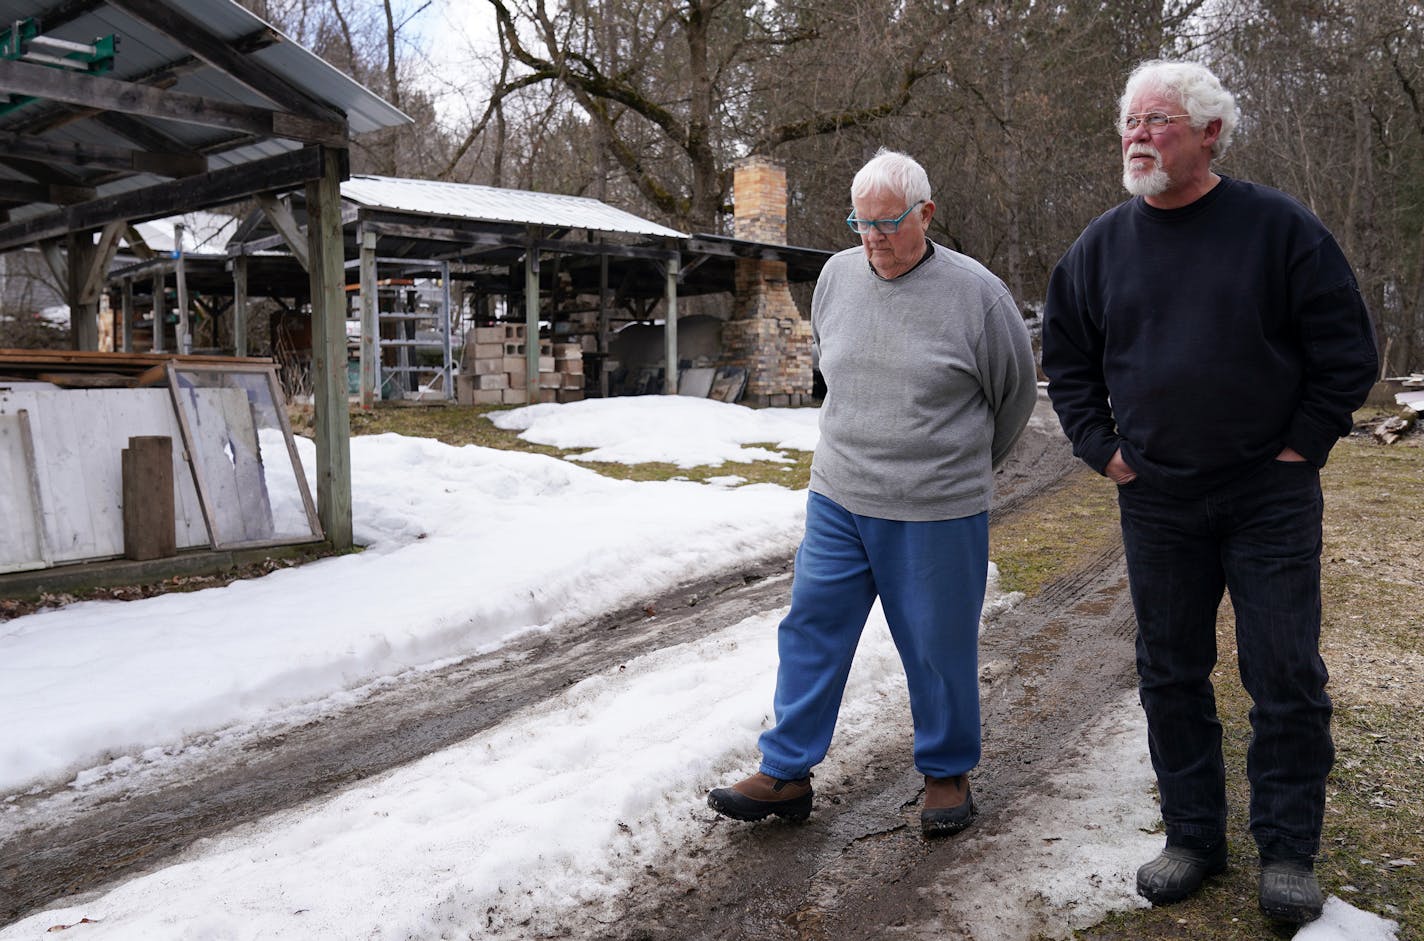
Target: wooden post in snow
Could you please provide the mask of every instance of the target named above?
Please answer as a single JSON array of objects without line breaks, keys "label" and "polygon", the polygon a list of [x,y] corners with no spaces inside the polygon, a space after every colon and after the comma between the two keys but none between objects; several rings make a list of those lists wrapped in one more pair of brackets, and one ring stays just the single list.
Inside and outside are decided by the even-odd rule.
[{"label": "wooden post in snow", "polygon": [[313,335],[312,384],[314,401],[318,515],[325,535],[335,549],[344,550],[353,546],[351,501],[350,422],[348,407],[345,324],[345,284],[340,185],[343,174],[343,152],[322,146],[322,177],[306,185],[308,216],[308,251]]}]

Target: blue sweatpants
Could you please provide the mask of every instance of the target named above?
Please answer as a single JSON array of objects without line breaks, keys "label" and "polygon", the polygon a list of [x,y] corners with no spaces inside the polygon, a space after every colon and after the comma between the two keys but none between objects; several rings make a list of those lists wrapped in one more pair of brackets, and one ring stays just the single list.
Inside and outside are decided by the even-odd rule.
[{"label": "blue sweatpants", "polygon": [[913,721],[915,767],[923,774],[942,778],[966,772],[978,764],[981,748],[977,653],[978,626],[985,593],[988,559],[988,513],[945,521],[905,522],[856,515],[814,491],[808,499],[805,536],[796,557],[790,610],[778,628],[779,665],[774,703],[775,725],[760,736],[761,772],[783,780],[804,778],[827,754],[854,653],[877,594],[906,673]]}]

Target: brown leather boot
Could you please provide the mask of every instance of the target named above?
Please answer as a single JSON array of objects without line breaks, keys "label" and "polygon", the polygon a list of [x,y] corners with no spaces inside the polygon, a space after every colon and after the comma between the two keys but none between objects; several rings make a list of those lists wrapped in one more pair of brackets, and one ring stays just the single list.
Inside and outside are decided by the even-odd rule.
[{"label": "brown leather boot", "polygon": [[737,820],[758,821],[772,814],[794,821],[806,820],[811,812],[813,792],[809,776],[798,780],[781,780],[759,772],[730,787],[713,789],[708,796],[708,805],[718,813]]},{"label": "brown leather boot", "polygon": [[925,795],[921,815],[922,834],[928,837],[952,835],[968,827],[977,813],[966,773],[945,778],[925,777]]}]

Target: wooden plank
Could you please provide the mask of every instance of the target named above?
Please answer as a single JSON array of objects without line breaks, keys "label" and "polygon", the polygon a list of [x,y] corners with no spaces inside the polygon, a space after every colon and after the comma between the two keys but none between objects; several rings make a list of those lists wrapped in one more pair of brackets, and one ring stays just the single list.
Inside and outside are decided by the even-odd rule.
[{"label": "wooden plank", "polygon": [[85,469],[84,477],[88,495],[88,513],[96,557],[115,557],[123,555],[122,496],[122,450],[129,436],[124,430],[124,403],[113,395],[116,390],[73,390],[66,393],[71,406],[71,420],[76,430],[75,443],[81,454],[80,463]]},{"label": "wooden plank", "polygon": [[37,482],[33,462],[33,451],[26,439],[28,413],[24,409],[12,414],[0,414],[0,518],[6,522],[0,529],[0,572],[5,572],[46,567],[39,516]]},{"label": "wooden plank", "polygon": [[113,111],[247,133],[263,138],[282,137],[305,143],[344,146],[349,136],[345,121],[318,120],[298,115],[85,73],[81,74],[13,60],[0,59],[0,91],[72,104],[102,111]]},{"label": "wooden plank", "polygon": [[134,387],[144,388],[167,385],[168,375],[166,363],[150,367],[138,376],[134,381]]},{"label": "wooden plank", "polygon": [[[259,193],[300,185],[322,173],[321,148],[307,147],[283,154],[65,207],[42,215],[0,226],[0,252],[63,235],[72,229],[92,229],[120,219],[136,222],[239,201]],[[0,71],[5,63],[0,59]]]},{"label": "wooden plank", "polygon": [[81,432],[77,423],[84,420],[84,414],[76,414],[73,404],[86,393],[80,391],[62,391],[45,394],[36,392],[33,406],[29,410],[34,434],[35,464],[41,476],[44,497],[41,518],[46,543],[50,548],[53,563],[101,557],[89,504],[96,487],[91,460],[92,452],[80,442]]},{"label": "wooden plank", "polygon": [[123,373],[140,373],[153,366],[163,366],[171,361],[179,366],[265,366],[274,363],[271,357],[234,357],[199,354],[182,355],[170,353],[122,353],[91,351],[56,350],[0,349],[0,365],[9,369],[29,367],[35,370],[74,371],[103,371]]},{"label": "wooden plank", "polygon": [[268,220],[281,236],[285,245],[293,254],[304,270],[310,271],[308,235],[298,224],[288,204],[269,194],[257,194],[255,199]]},{"label": "wooden plank", "polygon": [[[177,439],[180,433],[168,392],[160,389],[67,391],[46,389],[16,390],[0,393],[0,414],[11,415],[22,409],[28,413],[33,433],[34,490],[40,538],[44,541],[46,562],[70,562],[118,556],[123,552],[121,453],[130,435],[163,435]],[[208,545],[208,535],[189,470],[178,448],[174,452],[176,542],[180,549]]]},{"label": "wooden plank", "polygon": [[98,243],[90,260],[81,283],[81,300],[86,304],[97,303],[105,282],[105,277],[117,252],[120,238],[127,226],[126,222],[118,220],[106,224],[102,229]]},{"label": "wooden plank", "polygon": [[172,461],[173,439],[166,436],[136,436],[130,438],[128,447],[123,449],[121,460],[123,539],[126,558],[140,561],[173,556],[177,553],[173,465]]},{"label": "wooden plank", "polygon": [[34,203],[44,203],[63,205],[95,199],[97,191],[91,187],[77,187],[51,183],[29,182],[14,180],[0,180],[0,201],[25,204]]},{"label": "wooden plank", "polygon": [[41,372],[34,375],[37,380],[51,383],[62,388],[78,389],[83,388],[129,388],[135,386],[133,377],[107,372],[90,372]]},{"label": "wooden plank", "polygon": [[207,158],[198,152],[159,153],[98,145],[56,141],[10,132],[0,132],[0,147],[9,155],[89,169],[113,170],[129,173],[150,173],[173,178],[205,173],[208,169]]}]

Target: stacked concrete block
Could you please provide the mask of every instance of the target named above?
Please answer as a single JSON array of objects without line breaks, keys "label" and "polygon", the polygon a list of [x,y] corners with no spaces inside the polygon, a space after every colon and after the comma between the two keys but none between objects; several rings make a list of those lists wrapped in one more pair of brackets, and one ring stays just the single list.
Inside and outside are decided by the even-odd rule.
[{"label": "stacked concrete block", "polygon": [[524,324],[503,324],[489,327],[475,327],[467,336],[463,370],[457,381],[457,399],[462,404],[527,404],[533,402],[566,402],[581,399],[583,391],[582,349],[579,343],[558,343],[540,342],[538,351],[539,379],[536,388],[530,389],[527,376],[527,341]]},{"label": "stacked concrete block", "polygon": [[568,342],[553,344],[554,373],[559,379],[556,398],[558,402],[568,402],[582,400],[584,393],[583,350],[579,342]]}]

